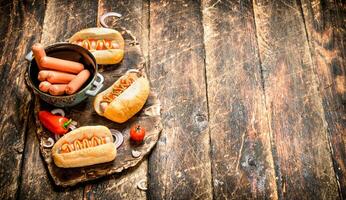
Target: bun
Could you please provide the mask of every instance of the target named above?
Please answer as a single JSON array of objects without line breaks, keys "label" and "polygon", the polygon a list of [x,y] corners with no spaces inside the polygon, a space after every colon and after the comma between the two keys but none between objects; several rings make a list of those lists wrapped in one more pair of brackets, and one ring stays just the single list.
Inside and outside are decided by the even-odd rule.
[{"label": "bun", "polygon": [[74,34],[69,40],[70,43],[78,44],[78,41],[84,41],[92,39],[93,40],[98,40],[102,41],[107,40],[116,42],[117,45],[118,43],[118,48],[109,48],[97,50],[96,48],[91,48],[89,44],[88,47],[83,46],[85,47],[83,48],[87,48],[94,56],[98,64],[114,64],[118,63],[123,59],[124,55],[124,50],[125,42],[121,34],[117,31],[113,29],[105,28],[88,28],[80,31]]},{"label": "bun", "polygon": [[[55,163],[58,167],[65,168],[80,167],[92,165],[111,161],[115,159],[117,151],[114,143],[112,135],[110,131],[107,127],[103,126],[85,126],[76,129],[68,133],[58,140],[55,144],[52,149],[52,153],[53,159]],[[94,136],[102,140],[106,141],[104,144],[100,144],[93,146],[92,145],[86,148],[83,148],[79,150],[74,150],[70,152],[63,152],[63,145],[69,144],[73,147],[77,140],[81,142],[84,138],[90,141],[89,145],[94,140],[93,138]]]},{"label": "bun", "polygon": [[[142,109],[149,95],[150,89],[149,83],[148,79],[144,76],[138,77],[136,73],[128,72],[117,80],[114,84],[107,89],[101,93],[97,95],[94,101],[94,106],[95,110],[99,115],[118,123],[123,123],[129,119]],[[112,92],[113,88],[120,84],[121,79],[122,81],[128,79],[134,79],[134,80],[129,87],[125,89],[122,93],[113,99],[103,111],[101,104],[104,98],[104,95],[108,94]]]}]

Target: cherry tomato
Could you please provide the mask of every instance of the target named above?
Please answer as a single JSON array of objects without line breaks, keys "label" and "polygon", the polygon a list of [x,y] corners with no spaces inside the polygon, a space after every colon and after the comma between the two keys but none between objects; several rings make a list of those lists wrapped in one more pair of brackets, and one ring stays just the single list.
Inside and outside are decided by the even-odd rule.
[{"label": "cherry tomato", "polygon": [[131,140],[132,140],[136,142],[142,142],[145,136],[145,129],[139,125],[136,125],[132,127],[130,131],[130,136]]}]

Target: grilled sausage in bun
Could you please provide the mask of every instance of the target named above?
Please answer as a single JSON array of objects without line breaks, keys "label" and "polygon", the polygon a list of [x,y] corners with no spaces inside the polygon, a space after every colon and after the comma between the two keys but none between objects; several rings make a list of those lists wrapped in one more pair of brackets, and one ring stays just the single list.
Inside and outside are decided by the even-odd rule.
[{"label": "grilled sausage in bun", "polygon": [[94,107],[96,111],[99,115],[118,123],[122,123],[126,121],[140,111],[144,105],[148,97],[150,89],[148,80],[143,74],[136,70],[129,70],[126,74],[121,77],[111,86],[107,89],[101,93],[97,95],[94,101]]},{"label": "grilled sausage in bun", "polygon": [[114,64],[118,63],[123,59],[124,55],[124,47],[125,43],[121,33],[115,30],[107,28],[87,28],[89,29],[84,29],[74,34],[69,40],[70,43],[76,44],[85,48],[89,50],[93,54],[96,59],[97,64]]},{"label": "grilled sausage in bun", "polygon": [[52,153],[53,159],[55,163],[58,167],[65,168],[80,167],[92,165],[111,161],[115,159],[117,151],[114,143],[112,135],[110,131],[107,127],[103,126],[85,126],[76,129],[66,134],[56,142],[52,149]]}]

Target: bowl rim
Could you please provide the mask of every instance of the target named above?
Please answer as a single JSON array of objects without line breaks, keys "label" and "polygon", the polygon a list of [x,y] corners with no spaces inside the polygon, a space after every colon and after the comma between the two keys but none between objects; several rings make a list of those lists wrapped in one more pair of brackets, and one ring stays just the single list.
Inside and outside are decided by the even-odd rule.
[{"label": "bowl rim", "polygon": [[50,98],[55,98],[59,99],[70,98],[79,94],[84,93],[86,89],[87,89],[92,85],[96,78],[96,76],[98,72],[98,65],[95,58],[92,54],[91,52],[80,46],[75,44],[73,44],[66,42],[58,42],[44,47],[45,50],[49,49],[63,45],[73,46],[82,51],[84,51],[90,56],[93,61],[95,65],[95,72],[93,75],[93,77],[89,84],[87,85],[82,89],[78,92],[74,94],[69,95],[57,96],[51,95],[48,93],[43,92],[38,89],[34,84],[30,75],[30,70],[32,66],[32,62],[35,62],[34,56],[33,58],[31,62],[30,62],[27,70],[29,82],[30,82],[30,86],[37,92],[41,95],[46,96]]}]

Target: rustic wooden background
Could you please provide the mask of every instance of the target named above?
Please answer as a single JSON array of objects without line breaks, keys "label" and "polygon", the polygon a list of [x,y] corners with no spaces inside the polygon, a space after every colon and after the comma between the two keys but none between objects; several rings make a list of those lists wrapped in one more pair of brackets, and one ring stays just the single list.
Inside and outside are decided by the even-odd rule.
[{"label": "rustic wooden background", "polygon": [[[346,199],[346,0],[205,0],[197,1],[187,0],[167,1],[148,0],[142,1],[111,0],[88,1],[62,0],[17,0],[0,2],[0,55],[0,199],[312,199]],[[80,29],[98,26],[98,16],[110,11],[115,11],[124,15],[120,20],[110,19],[107,23],[121,25],[132,31],[139,41],[148,63],[148,72],[153,90],[157,92],[162,105],[163,131],[159,142],[151,155],[138,166],[120,175],[115,175],[67,189],[60,188],[53,185],[41,158],[34,128],[33,107],[33,97],[24,82],[24,74],[28,63],[23,59],[34,42],[46,44],[64,40]],[[136,183],[143,179],[148,180],[148,190],[144,192],[136,189]]]}]

